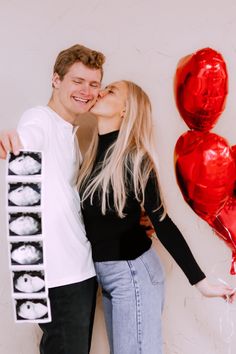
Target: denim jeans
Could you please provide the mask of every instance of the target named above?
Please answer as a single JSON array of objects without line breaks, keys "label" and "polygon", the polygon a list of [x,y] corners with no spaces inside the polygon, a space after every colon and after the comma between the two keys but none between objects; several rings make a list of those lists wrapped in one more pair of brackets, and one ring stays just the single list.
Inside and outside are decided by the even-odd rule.
[{"label": "denim jeans", "polygon": [[158,257],[154,249],[150,248],[149,250],[136,259],[127,261],[115,261],[95,262],[98,281],[102,289],[104,310],[110,348],[110,354],[162,354],[161,318],[164,298],[164,277],[163,270]]},{"label": "denim jeans", "polygon": [[51,306],[52,322],[39,325],[43,332],[43,334],[40,345],[40,354],[88,354],[90,349],[92,330],[96,300],[97,282],[95,277],[94,277],[78,283],[52,288],[49,289],[49,295]]}]

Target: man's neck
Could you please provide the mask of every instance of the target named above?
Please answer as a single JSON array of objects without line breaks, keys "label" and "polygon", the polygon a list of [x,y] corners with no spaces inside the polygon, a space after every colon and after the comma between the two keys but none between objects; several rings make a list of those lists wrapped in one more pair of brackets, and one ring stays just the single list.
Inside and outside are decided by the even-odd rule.
[{"label": "man's neck", "polygon": [[66,109],[64,109],[64,107],[57,103],[53,97],[51,97],[48,103],[48,107],[49,107],[62,118],[62,119],[71,124],[76,127],[79,115],[79,113],[77,116],[73,116],[66,111]]}]

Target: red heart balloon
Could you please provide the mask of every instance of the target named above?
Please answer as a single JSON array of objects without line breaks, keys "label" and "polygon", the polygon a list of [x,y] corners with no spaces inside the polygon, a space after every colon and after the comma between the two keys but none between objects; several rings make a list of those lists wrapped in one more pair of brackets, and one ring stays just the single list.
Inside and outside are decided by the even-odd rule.
[{"label": "red heart balloon", "polygon": [[[217,216],[208,222],[212,227],[218,236],[231,248],[232,252],[232,258],[230,274],[235,275],[236,273],[236,184],[235,182],[234,190],[233,194],[228,200]],[[236,163],[236,145],[231,147],[232,155]]]},{"label": "red heart balloon", "polygon": [[210,48],[205,48],[197,52],[182,59],[178,65],[175,77],[175,98],[178,109],[182,117],[189,128],[202,131],[208,131],[213,128],[217,121],[225,106],[226,97],[228,92],[228,76],[225,62],[221,54]]},{"label": "red heart balloon", "polygon": [[208,221],[208,222],[213,228],[216,233],[220,238],[224,240],[227,245],[231,248],[232,252],[232,262],[231,269],[230,273],[234,275],[236,274],[236,191],[234,191],[234,195],[229,198],[229,199],[216,217]]},{"label": "red heart balloon", "polygon": [[233,155],[235,161],[236,163],[236,145],[232,145],[234,146],[231,146],[232,155]]},{"label": "red heart balloon", "polygon": [[230,147],[225,139],[213,133],[196,131],[188,131],[181,136],[178,140],[175,149],[175,166],[177,181],[182,192],[183,196],[186,201],[196,213],[206,221],[212,220],[220,211],[233,192],[236,170],[235,164]]}]

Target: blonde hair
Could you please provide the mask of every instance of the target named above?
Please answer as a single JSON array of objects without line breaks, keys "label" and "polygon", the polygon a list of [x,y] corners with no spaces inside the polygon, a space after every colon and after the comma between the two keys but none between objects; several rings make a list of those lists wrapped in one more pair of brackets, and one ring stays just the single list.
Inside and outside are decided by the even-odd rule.
[{"label": "blonde hair", "polygon": [[[98,191],[101,198],[101,206],[103,215],[109,208],[109,195],[111,186],[113,191],[115,209],[120,218],[125,216],[123,212],[126,202],[127,191],[130,186],[127,186],[127,181],[129,181],[128,174],[131,175],[132,184],[136,198],[143,207],[145,197],[144,192],[150,173],[154,171],[158,180],[158,175],[153,130],[153,124],[151,110],[151,104],[147,95],[139,86],[132,82],[123,80],[122,82],[127,86],[127,98],[125,115],[122,121],[117,140],[111,145],[106,153],[103,163],[94,173],[94,177],[90,179],[97,152],[98,140],[98,134],[97,130],[95,131],[89,148],[87,152],[79,174],[78,184],[81,194],[81,200],[83,204],[85,199],[90,198],[90,202],[93,202],[94,193]],[[163,205],[161,201],[160,207]]]}]

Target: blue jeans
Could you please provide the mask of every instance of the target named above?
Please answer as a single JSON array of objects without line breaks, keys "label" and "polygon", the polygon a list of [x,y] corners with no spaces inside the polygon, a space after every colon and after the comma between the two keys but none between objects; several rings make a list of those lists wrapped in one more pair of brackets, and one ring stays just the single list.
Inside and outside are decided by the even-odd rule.
[{"label": "blue jeans", "polygon": [[139,257],[133,260],[123,261],[115,261],[95,262],[95,265],[98,281],[102,289],[104,310],[110,349],[110,354],[162,354],[161,316],[163,307],[164,293],[164,277],[163,270],[158,257],[154,249],[151,248]]}]

